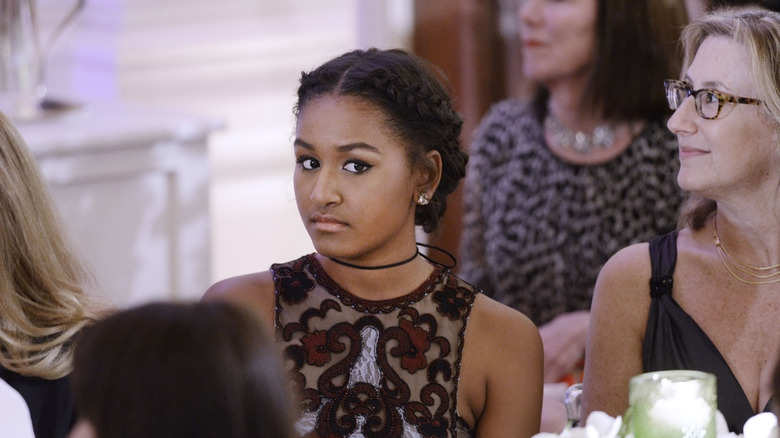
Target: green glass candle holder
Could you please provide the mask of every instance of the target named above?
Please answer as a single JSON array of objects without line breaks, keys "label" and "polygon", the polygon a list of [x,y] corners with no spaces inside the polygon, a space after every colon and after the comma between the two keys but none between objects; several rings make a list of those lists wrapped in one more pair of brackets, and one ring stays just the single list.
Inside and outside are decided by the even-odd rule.
[{"label": "green glass candle holder", "polygon": [[716,438],[717,391],[716,378],[713,374],[689,370],[670,370],[646,373],[632,377],[629,383],[629,400],[630,406],[626,416],[628,432],[637,438]]}]

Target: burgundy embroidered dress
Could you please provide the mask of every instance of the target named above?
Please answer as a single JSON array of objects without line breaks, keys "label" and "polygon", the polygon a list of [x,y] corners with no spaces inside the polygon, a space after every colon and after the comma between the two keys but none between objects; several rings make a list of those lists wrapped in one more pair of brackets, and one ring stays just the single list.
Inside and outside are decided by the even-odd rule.
[{"label": "burgundy embroidered dress", "polygon": [[438,265],[426,281],[414,291],[395,299],[379,301],[361,299],[344,290],[330,278],[312,254],[292,262],[272,265],[276,292],[276,340],[284,344],[285,357],[290,365],[296,389],[302,394],[302,413],[296,425],[298,432],[308,437],[465,437],[475,435],[457,413],[457,393],[466,324],[477,290]]}]

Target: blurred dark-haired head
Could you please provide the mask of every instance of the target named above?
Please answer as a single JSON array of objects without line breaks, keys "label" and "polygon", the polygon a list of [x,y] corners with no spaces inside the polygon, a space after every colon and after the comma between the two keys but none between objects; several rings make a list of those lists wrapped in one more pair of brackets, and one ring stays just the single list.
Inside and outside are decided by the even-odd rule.
[{"label": "blurred dark-haired head", "polygon": [[183,437],[273,437],[286,438],[290,436],[291,419],[287,385],[281,373],[277,353],[259,321],[243,310],[223,302],[205,302],[194,304],[154,303],[119,312],[86,329],[79,339],[75,350],[72,383],[79,416],[91,423],[99,438]]}]

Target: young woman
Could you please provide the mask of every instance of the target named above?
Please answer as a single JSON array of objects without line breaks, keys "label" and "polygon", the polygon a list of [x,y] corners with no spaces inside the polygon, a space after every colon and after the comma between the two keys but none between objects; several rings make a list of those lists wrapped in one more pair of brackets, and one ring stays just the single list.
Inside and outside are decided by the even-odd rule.
[{"label": "young woman", "polygon": [[777,73],[777,61],[780,57],[780,13],[756,10],[717,12],[689,25],[683,33],[685,57],[683,79],[664,82],[670,107],[676,110],[667,126],[679,139],[681,168],[677,180],[681,188],[691,193],[680,219],[680,230],[617,252],[600,273],[594,298],[584,381],[584,413],[599,409],[613,415],[622,415],[628,404],[628,379],[638,373],[668,369],[695,369],[715,374],[718,382],[718,407],[723,413],[731,430],[740,434],[747,418],[770,407],[772,371],[780,350],[780,182],[780,77]]},{"label": "young woman", "polygon": [[207,292],[206,299],[230,299],[252,309],[274,327],[279,342],[283,343],[296,386],[303,399],[298,432],[315,436],[495,436],[516,437],[531,436],[538,431],[542,390],[542,347],[536,327],[525,316],[482,295],[478,289],[454,276],[448,269],[420,254],[416,240],[416,225],[432,233],[444,211],[447,198],[463,176],[467,157],[458,144],[462,121],[452,107],[450,97],[425,62],[401,50],[374,50],[349,52],[302,76],[296,106],[297,126],[294,147],[297,164],[294,181],[298,209],[317,252],[291,262],[273,265],[271,270],[220,281]]},{"label": "young woman", "polygon": [[47,184],[26,144],[6,116],[0,113],[0,377],[23,396],[28,406],[36,437],[65,438],[76,419],[67,376],[71,370],[71,357],[74,340],[79,331],[98,317],[85,289],[89,275],[71,249],[53,203],[49,196]]}]

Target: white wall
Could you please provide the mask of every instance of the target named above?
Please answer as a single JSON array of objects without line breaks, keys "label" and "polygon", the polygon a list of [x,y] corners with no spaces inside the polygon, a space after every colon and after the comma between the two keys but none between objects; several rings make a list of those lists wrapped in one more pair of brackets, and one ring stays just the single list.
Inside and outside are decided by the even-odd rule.
[{"label": "white wall", "polygon": [[[411,0],[88,0],[86,10],[76,25],[54,48],[49,80],[52,95],[82,102],[113,100],[169,108],[222,119],[226,127],[212,137],[209,147],[212,169],[210,194],[212,265],[211,276],[215,281],[226,277],[266,269],[272,262],[289,260],[312,249],[295,207],[292,185],[293,158],[291,144],[294,122],[291,110],[299,74],[344,51],[370,46],[408,47],[411,25]],[[44,24],[54,23],[58,12],[71,2],[64,0],[40,0]]]}]

